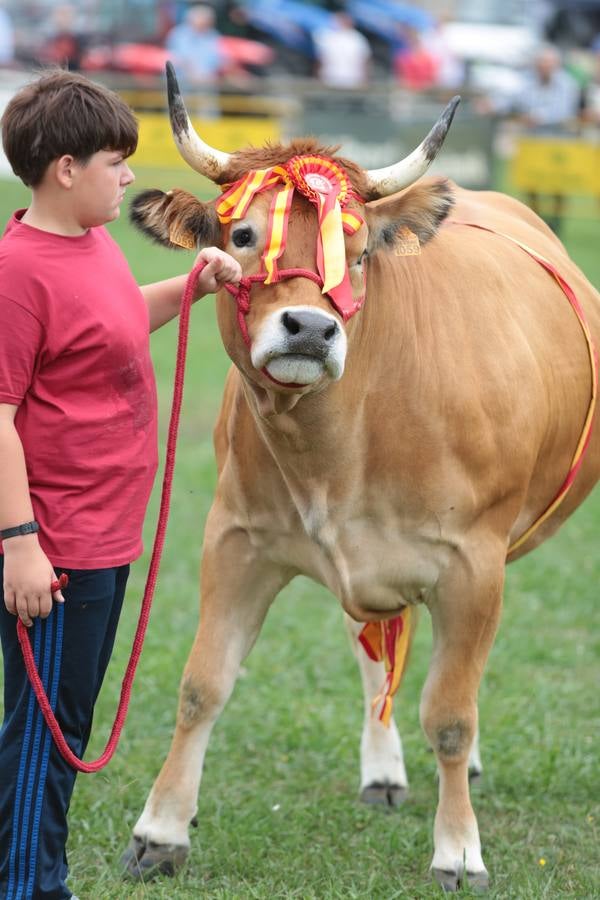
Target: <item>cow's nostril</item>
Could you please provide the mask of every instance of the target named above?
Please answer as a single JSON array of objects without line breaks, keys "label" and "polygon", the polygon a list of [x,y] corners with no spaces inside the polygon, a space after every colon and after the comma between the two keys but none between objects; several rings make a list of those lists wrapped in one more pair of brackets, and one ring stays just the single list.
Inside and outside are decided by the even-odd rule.
[{"label": "cow's nostril", "polygon": [[326,341],[330,341],[335,335],[337,331],[337,323],[334,323],[326,329],[324,333],[324,337]]},{"label": "cow's nostril", "polygon": [[299,322],[291,315],[287,311],[283,313],[282,320],[283,325],[290,334],[295,335],[300,331],[301,326]]}]

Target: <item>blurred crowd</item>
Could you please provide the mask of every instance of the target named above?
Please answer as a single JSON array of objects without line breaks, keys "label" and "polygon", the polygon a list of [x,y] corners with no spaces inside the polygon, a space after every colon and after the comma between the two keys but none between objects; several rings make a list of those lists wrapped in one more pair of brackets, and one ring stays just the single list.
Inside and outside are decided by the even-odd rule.
[{"label": "blurred crowd", "polygon": [[[410,91],[469,92],[475,111],[483,115],[510,116],[536,131],[600,125],[600,2],[586,4],[592,12],[582,33],[581,22],[560,19],[578,3],[561,4],[556,0],[532,0],[526,5],[533,38],[521,48],[520,58],[514,57],[515,37],[503,52],[500,37],[488,30],[496,23],[484,20],[486,39],[474,32],[461,43],[457,20],[431,2],[424,6],[387,0],[218,0],[201,4],[152,0],[85,0],[70,4],[53,0],[0,0],[0,68],[56,64],[90,72],[120,71],[139,79],[163,73],[165,59],[172,58],[186,90],[216,91],[223,82],[251,85],[259,78],[301,77],[318,79],[328,89],[365,92],[370,85],[386,80]],[[511,0],[486,6],[505,15]],[[484,52],[488,40],[491,52]]]}]

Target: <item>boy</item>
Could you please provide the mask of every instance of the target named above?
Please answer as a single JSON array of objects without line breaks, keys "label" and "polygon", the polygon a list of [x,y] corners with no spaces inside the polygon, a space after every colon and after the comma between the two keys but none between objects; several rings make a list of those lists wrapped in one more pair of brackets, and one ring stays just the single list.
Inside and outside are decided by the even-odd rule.
[{"label": "boy", "polygon": [[[31,206],[14,214],[0,243],[0,530],[3,543],[3,600],[0,604],[0,628],[4,665],[4,721],[0,735],[0,899],[62,900],[74,896],[66,884],[67,813],[76,775],[55,749],[28,683],[16,635],[16,614],[29,627],[37,665],[55,713],[72,750],[81,758],[89,737],[94,706],[111,653],[130,564],[141,552],[142,524],[157,465],[156,397],[147,335],[178,314],[185,275],[138,288],[120,251],[103,226],[118,217],[125,190],[135,179],[126,161],[137,145],[137,123],[128,107],[115,94],[74,73],[54,70],[16,93],[2,117],[2,144],[14,171],[32,191]],[[197,297],[242,277],[238,263],[222,251],[210,247],[199,254],[207,263],[199,279]],[[50,584],[64,571],[69,575],[68,588],[51,593]]]}]

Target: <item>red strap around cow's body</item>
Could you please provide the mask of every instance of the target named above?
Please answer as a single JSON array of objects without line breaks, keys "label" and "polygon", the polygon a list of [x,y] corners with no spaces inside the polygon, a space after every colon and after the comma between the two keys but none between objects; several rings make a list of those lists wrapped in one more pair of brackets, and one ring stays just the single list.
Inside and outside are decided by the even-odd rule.
[{"label": "red strap around cow's body", "polygon": [[548,272],[555,280],[567,298],[579,321],[586,343],[590,365],[591,381],[590,399],[581,434],[574,453],[569,470],[555,497],[526,531],[508,548],[507,555],[509,555],[524,544],[528,539],[550,516],[564,500],[580,469],[590,440],[597,399],[598,383],[598,354],[582,307],[573,290],[553,264],[540,253],[534,250],[524,243],[509,235],[479,224],[452,220],[451,224],[471,227],[498,235],[518,246]]}]

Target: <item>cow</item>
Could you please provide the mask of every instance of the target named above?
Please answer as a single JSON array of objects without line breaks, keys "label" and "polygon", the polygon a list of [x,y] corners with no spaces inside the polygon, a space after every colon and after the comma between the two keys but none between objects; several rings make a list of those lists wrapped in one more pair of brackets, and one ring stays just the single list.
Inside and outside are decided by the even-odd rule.
[{"label": "cow", "polygon": [[187,192],[148,190],[134,198],[132,221],[161,245],[196,247],[216,243],[238,259],[245,278],[217,294],[218,325],[231,362],[214,436],[219,482],[203,535],[200,624],[181,682],[176,726],[171,748],[135,828],[123,862],[133,876],[176,869],[186,857],[208,738],[276,595],[299,573],[327,587],[339,600],[355,648],[368,710],[361,741],[361,796],[368,802],[399,805],[408,788],[399,732],[376,715],[390,668],[358,642],[366,628],[397,621],[412,608],[427,607],[432,620],[433,652],[420,704],[420,722],[437,759],[439,798],[434,824],[433,876],[446,892],[458,890],[464,882],[484,891],[489,882],[469,790],[469,769],[479,772],[477,691],[500,618],[505,567],[552,535],[589,493],[600,474],[600,440],[592,425],[597,382],[595,345],[600,339],[600,297],[544,222],[516,199],[493,192],[471,192],[425,172],[443,143],[458,101],[453,99],[425,140],[406,159],[380,170],[364,170],[311,137],[227,154],[204,143],[189,120],[172,68],[168,70],[169,107],[174,138],[186,163],[221,187],[221,197],[205,204]]}]

